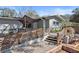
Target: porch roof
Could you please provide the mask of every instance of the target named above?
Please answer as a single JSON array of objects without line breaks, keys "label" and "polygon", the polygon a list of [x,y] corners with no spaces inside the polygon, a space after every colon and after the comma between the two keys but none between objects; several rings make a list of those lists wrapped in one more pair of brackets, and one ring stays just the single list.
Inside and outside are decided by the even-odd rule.
[{"label": "porch roof", "polygon": [[34,22],[37,22],[42,19],[38,18],[34,19],[36,18],[32,18],[30,17],[25,15],[24,17],[19,19],[19,21],[21,21],[24,25],[26,21],[27,24],[30,24]]},{"label": "porch roof", "polygon": [[47,16],[41,17],[46,20],[55,19],[58,21],[64,21],[66,19],[62,18],[60,17],[62,16],[56,15],[52,16]]}]

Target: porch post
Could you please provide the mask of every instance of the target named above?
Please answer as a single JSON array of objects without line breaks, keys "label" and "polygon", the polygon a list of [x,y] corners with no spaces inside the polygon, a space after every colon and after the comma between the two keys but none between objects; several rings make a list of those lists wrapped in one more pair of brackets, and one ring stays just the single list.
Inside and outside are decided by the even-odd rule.
[{"label": "porch post", "polygon": [[45,34],[45,28],[46,30],[45,21],[44,19],[40,19],[43,21],[43,34],[44,32],[43,37]]},{"label": "porch post", "polygon": [[25,31],[27,31],[26,28],[27,30],[27,25],[26,20],[27,20],[25,16],[24,20],[25,24]]}]

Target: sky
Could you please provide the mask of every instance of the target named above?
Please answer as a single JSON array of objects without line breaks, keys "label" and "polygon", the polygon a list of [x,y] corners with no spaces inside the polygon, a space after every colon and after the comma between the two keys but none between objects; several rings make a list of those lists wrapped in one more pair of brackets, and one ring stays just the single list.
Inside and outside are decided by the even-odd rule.
[{"label": "sky", "polygon": [[18,12],[19,11],[23,12],[29,10],[30,9],[34,10],[41,16],[51,15],[62,14],[60,15],[68,14],[72,14],[72,10],[76,9],[74,8],[79,8],[79,6],[0,6],[0,8],[7,8],[14,9]]}]

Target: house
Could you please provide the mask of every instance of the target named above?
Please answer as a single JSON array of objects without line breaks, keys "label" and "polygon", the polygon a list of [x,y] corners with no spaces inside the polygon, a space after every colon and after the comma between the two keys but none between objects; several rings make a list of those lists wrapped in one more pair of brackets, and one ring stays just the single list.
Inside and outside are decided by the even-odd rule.
[{"label": "house", "polygon": [[11,32],[15,33],[19,31],[17,30],[20,29],[23,27],[23,24],[17,20],[15,19],[17,18],[4,17],[0,17],[0,34],[6,34]]},{"label": "house", "polygon": [[61,16],[60,15],[48,16],[36,18],[37,17],[30,17],[26,15],[24,17],[19,19],[19,21],[24,25],[22,26],[27,28],[25,29],[30,29],[34,30],[32,29],[44,28],[45,30],[49,28],[52,29],[59,29],[59,31],[62,27],[62,23],[60,22],[64,21],[64,18]]}]

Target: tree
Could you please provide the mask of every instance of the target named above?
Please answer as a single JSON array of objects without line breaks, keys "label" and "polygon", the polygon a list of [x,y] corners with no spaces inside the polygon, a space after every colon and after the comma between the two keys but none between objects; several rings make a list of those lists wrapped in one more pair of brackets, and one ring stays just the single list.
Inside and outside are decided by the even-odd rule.
[{"label": "tree", "polygon": [[72,10],[73,14],[70,18],[71,23],[72,22],[76,22],[79,23],[79,8],[74,9],[73,12]]},{"label": "tree", "polygon": [[2,17],[16,17],[17,12],[15,10],[7,8],[4,8],[1,13],[2,15]]},{"label": "tree", "polygon": [[24,15],[24,13],[20,11],[19,12],[17,16],[19,17],[23,17]]},{"label": "tree", "polygon": [[32,18],[39,18],[39,16],[35,10],[28,10],[26,13],[26,15]]},{"label": "tree", "polygon": [[10,17],[16,17],[17,13],[15,10],[10,10]]}]

